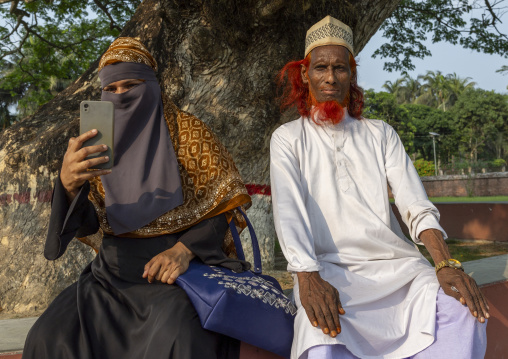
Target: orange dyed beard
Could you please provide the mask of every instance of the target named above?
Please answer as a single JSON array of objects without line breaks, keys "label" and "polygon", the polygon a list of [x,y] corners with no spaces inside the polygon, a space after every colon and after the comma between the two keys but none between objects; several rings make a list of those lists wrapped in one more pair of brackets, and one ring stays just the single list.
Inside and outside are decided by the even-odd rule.
[{"label": "orange dyed beard", "polygon": [[315,98],[310,89],[309,90],[308,103],[308,107],[311,108],[310,112],[310,116],[313,122],[320,124],[324,123],[329,122],[335,125],[341,122],[345,116],[346,108],[347,104],[349,101],[349,92],[341,105],[336,101],[332,101],[318,102]]}]

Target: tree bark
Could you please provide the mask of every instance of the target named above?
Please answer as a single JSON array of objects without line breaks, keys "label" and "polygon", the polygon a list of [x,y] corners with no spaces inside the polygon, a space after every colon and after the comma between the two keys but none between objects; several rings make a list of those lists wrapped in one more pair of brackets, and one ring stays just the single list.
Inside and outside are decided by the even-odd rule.
[{"label": "tree bark", "polygon": [[[275,76],[286,62],[303,58],[305,33],[310,26],[328,14],[340,19],[352,27],[355,37],[355,50],[358,54],[373,34],[398,5],[399,0],[200,0],[144,0],[122,32],[122,36],[136,36],[147,46],[159,64],[159,78],[164,90],[179,107],[194,114],[206,122],[220,138],[232,154],[246,183],[253,184],[253,208],[248,212],[257,230],[266,268],[272,265],[275,236],[272,219],[270,197],[262,192],[269,183],[269,142],[271,134],[282,123],[296,118],[295,112],[280,113],[276,100]],[[32,116],[3,131],[0,135],[0,289],[0,306],[7,312],[27,315],[43,308],[64,288],[75,280],[84,266],[94,257],[93,251],[74,240],[66,254],[55,262],[46,261],[42,255],[50,209],[52,183],[58,173],[69,137],[78,135],[79,103],[83,100],[96,100],[100,98],[97,61],[78,79],[49,103],[43,106]]]}]

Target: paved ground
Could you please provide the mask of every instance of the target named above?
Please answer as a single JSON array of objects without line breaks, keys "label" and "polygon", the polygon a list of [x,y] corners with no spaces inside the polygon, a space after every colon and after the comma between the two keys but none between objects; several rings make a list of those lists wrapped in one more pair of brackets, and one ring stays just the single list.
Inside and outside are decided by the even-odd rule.
[{"label": "paved ground", "polygon": [[4,320],[0,320],[0,357],[3,358],[13,358],[12,359],[20,357],[19,353],[23,347],[26,335],[33,324],[36,321],[37,317],[33,318],[9,319]]},{"label": "paved ground", "polygon": [[[0,320],[0,359],[17,359],[21,358],[20,354],[23,347],[26,335],[37,318],[8,319]],[[479,285],[483,285],[508,280],[508,255],[502,255],[464,263],[465,271],[473,277],[477,281]]]}]

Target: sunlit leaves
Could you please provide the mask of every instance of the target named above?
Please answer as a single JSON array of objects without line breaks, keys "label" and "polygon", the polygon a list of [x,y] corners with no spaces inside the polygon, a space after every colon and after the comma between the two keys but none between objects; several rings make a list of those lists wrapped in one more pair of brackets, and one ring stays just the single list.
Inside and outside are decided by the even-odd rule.
[{"label": "sunlit leaves", "polygon": [[[4,95],[0,97],[0,107],[6,107],[8,103],[17,102],[17,113],[19,118],[32,114],[40,105],[48,101],[66,86],[83,73],[100,55],[132,15],[140,0],[101,0],[75,1],[67,0],[17,2],[17,7],[11,8],[11,3],[0,5],[0,16],[3,20],[0,24],[0,57],[5,65],[0,68],[0,89]],[[11,100],[6,97],[6,93],[11,93]]]},{"label": "sunlit leaves", "polygon": [[502,1],[492,4],[489,9],[485,2],[473,2],[466,0],[402,0],[399,6],[384,23],[381,28],[389,42],[383,45],[374,53],[374,57],[379,56],[390,60],[385,63],[384,69],[388,71],[414,70],[414,66],[412,62],[412,58],[423,58],[431,54],[423,42],[429,38],[433,43],[440,42],[447,42],[453,44],[459,44],[466,48],[489,54],[496,54],[506,57],[508,56],[508,39],[507,34],[501,33],[498,26],[499,19],[507,10],[501,6]]}]

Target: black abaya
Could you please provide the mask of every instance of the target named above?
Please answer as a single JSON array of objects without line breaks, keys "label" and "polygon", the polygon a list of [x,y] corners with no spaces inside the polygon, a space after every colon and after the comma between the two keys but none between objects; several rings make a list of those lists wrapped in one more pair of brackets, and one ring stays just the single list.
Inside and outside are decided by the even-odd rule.
[{"label": "black abaya", "polygon": [[[239,358],[239,342],[231,338],[205,330],[201,326],[196,312],[186,294],[180,287],[156,282],[150,284],[142,276],[144,266],[150,259],[181,241],[199,258],[210,264],[221,264],[231,267],[239,266],[245,268],[245,262],[229,260],[219,248],[228,226],[224,214],[205,220],[183,232],[151,238],[123,238],[105,235],[98,255],[85,269],[76,282],[61,293],[35,323],[27,337],[23,354],[23,359],[120,358],[209,359],[220,358]],[[93,208],[86,198],[89,189],[86,185],[70,206],[60,196],[65,196],[61,183],[57,181],[54,194],[51,220],[45,253],[46,257],[57,258],[63,254],[68,243],[79,229],[81,235],[93,233],[98,224]]]}]

